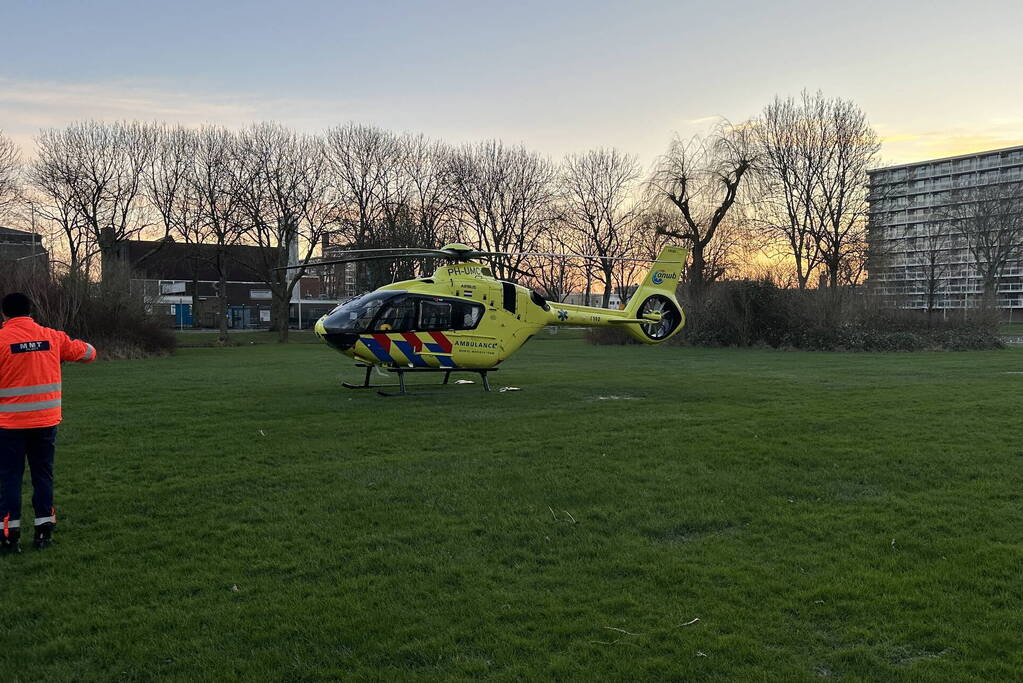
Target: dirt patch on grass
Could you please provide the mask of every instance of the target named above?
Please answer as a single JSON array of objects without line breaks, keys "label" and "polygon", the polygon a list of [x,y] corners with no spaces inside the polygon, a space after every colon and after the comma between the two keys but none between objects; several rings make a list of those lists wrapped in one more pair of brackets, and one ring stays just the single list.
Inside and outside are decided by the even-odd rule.
[{"label": "dirt patch on grass", "polygon": [[677,525],[663,530],[651,530],[648,534],[652,541],[668,544],[686,544],[698,541],[706,538],[733,534],[742,530],[746,525],[741,523],[726,521],[695,521]]}]

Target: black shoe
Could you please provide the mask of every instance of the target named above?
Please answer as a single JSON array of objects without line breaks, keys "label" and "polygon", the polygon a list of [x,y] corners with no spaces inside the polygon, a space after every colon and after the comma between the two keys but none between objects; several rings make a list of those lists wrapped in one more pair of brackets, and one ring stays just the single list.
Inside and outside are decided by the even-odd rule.
[{"label": "black shoe", "polygon": [[15,528],[13,529],[8,529],[5,537],[0,538],[0,553],[7,554],[16,554],[21,552],[20,539],[20,528]]},{"label": "black shoe", "polygon": [[36,549],[44,549],[51,545],[52,541],[52,532],[55,526],[51,521],[35,526],[34,544]]}]

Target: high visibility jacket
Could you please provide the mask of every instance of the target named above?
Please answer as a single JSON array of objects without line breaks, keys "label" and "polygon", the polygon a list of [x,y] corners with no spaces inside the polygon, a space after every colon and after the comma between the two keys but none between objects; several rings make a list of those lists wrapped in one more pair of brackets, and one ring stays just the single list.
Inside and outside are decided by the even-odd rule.
[{"label": "high visibility jacket", "polygon": [[96,358],[96,348],[85,342],[73,339],[63,332],[38,325],[31,317],[23,316],[8,319],[0,330],[0,429],[24,429],[55,426],[61,421],[61,361],[90,362]]}]

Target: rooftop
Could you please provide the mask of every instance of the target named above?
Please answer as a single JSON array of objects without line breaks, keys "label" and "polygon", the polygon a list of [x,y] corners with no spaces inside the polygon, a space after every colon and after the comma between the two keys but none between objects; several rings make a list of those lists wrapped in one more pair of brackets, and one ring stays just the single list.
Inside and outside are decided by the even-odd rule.
[{"label": "rooftop", "polygon": [[0,226],[0,236],[13,236],[25,238],[33,235],[33,233],[2,226]]},{"label": "rooftop", "polygon": [[883,167],[867,171],[869,174],[903,168],[907,168],[920,165],[955,160],[1019,150],[1023,150],[1023,145],[1019,145],[991,150],[986,150],[970,153],[952,156],[930,159]]}]

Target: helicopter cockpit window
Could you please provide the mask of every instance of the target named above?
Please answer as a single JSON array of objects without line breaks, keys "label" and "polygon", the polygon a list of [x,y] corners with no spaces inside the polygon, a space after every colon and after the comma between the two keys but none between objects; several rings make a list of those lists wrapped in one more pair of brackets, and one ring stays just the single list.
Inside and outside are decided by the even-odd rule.
[{"label": "helicopter cockpit window", "polygon": [[420,324],[418,329],[425,330],[441,330],[452,329],[452,304],[444,301],[438,301],[424,300],[420,302]]},{"label": "helicopter cockpit window", "polygon": [[415,297],[405,297],[398,299],[392,300],[387,307],[378,317],[374,326],[375,331],[408,331],[416,329],[418,301]]},{"label": "helicopter cockpit window", "polygon": [[423,331],[468,330],[475,329],[482,319],[485,310],[482,304],[442,298],[410,295],[394,297],[384,303],[382,308],[378,307],[378,312],[369,329],[375,332],[408,332]]},{"label": "helicopter cockpit window", "polygon": [[484,307],[479,304],[471,304],[463,302],[458,302],[454,304],[452,329],[463,330],[471,330],[476,328],[481,320],[484,312]]}]

